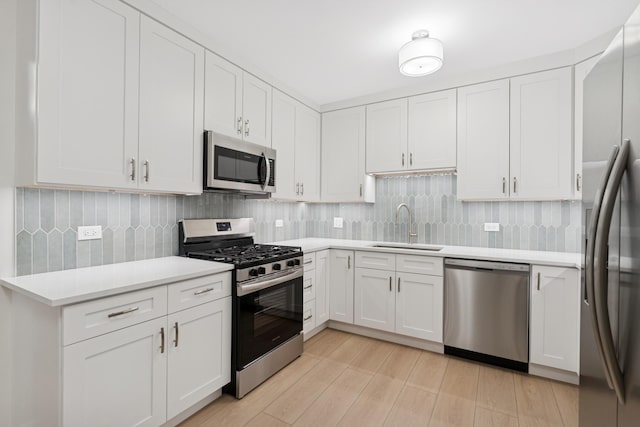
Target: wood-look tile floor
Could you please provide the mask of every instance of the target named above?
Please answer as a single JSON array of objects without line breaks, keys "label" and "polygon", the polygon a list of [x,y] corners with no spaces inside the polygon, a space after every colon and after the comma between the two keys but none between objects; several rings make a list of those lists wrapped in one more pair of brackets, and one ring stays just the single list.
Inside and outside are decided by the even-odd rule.
[{"label": "wood-look tile floor", "polygon": [[184,422],[181,427],[239,426],[474,426],[578,426],[578,391],[577,387],[412,348],[327,329],[306,342],[302,356],[240,400],[224,395]]}]

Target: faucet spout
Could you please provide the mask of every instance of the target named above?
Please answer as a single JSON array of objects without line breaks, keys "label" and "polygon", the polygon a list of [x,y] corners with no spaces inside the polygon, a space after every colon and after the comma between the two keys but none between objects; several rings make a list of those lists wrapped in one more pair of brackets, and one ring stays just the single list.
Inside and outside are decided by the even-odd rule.
[{"label": "faucet spout", "polygon": [[417,233],[413,233],[412,230],[412,213],[410,208],[406,203],[402,203],[397,206],[396,211],[396,223],[398,222],[399,214],[401,209],[404,208],[407,210],[409,223],[407,229],[407,243],[410,244],[412,243],[412,238],[417,237]]}]

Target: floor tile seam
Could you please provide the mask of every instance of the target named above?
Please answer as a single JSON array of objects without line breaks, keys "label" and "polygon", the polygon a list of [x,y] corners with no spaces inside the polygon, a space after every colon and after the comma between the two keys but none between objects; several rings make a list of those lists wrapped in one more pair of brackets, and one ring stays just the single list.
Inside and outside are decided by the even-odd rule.
[{"label": "floor tile seam", "polygon": [[550,383],[550,386],[556,407],[557,410],[559,415],[560,415],[560,419],[564,427],[568,427],[562,412],[560,409],[560,405],[558,401],[557,395],[554,386],[553,388],[553,383]]},{"label": "floor tile seam", "polygon": [[507,412],[498,408],[488,406],[481,403],[479,403],[476,399],[476,406],[485,409],[505,415],[512,417],[518,418],[519,414],[516,409],[515,413],[516,414]]},{"label": "floor tile seam", "polygon": [[361,397],[362,393],[371,382],[374,378],[377,373],[372,373],[369,379],[366,383],[362,389],[358,394],[358,395],[351,403],[347,409],[337,422],[335,426],[340,425],[340,424],[344,418],[359,399]]}]

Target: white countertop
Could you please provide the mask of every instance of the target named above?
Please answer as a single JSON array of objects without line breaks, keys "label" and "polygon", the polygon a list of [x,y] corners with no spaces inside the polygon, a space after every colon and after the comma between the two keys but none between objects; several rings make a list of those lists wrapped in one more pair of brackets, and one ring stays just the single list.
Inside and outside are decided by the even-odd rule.
[{"label": "white countertop", "polygon": [[306,238],[302,239],[275,242],[276,244],[302,247],[303,252],[313,252],[328,249],[362,250],[369,251],[416,255],[455,258],[462,258],[497,261],[526,263],[553,266],[580,268],[581,260],[581,253],[574,253],[554,252],[488,248],[457,246],[437,245],[421,245],[417,244],[414,246],[440,246],[444,249],[437,251],[426,251],[396,248],[377,248],[371,246],[376,244],[393,243],[385,242],[320,238]]},{"label": "white countertop", "polygon": [[168,257],[54,272],[0,279],[0,284],[14,291],[30,297],[49,306],[59,306],[72,304],[98,298],[204,276],[232,270],[234,265],[174,256]]}]

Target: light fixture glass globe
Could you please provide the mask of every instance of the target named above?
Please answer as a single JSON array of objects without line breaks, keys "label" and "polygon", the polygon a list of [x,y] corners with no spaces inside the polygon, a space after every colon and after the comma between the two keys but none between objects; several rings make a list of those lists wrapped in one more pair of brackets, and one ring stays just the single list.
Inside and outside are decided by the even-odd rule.
[{"label": "light fixture glass globe", "polygon": [[399,68],[400,72],[404,75],[413,77],[424,76],[435,72],[441,68],[443,64],[443,46],[440,40],[429,38],[428,31],[421,30],[414,33],[412,40],[401,47],[398,54]]}]

